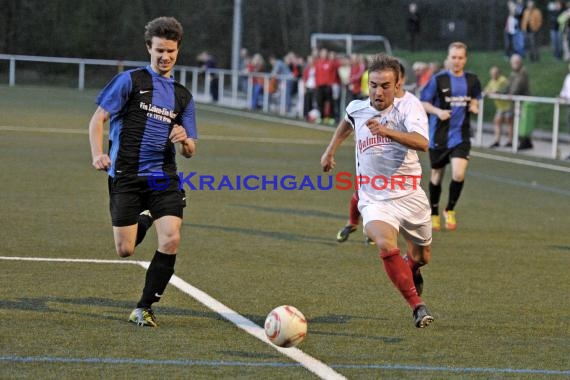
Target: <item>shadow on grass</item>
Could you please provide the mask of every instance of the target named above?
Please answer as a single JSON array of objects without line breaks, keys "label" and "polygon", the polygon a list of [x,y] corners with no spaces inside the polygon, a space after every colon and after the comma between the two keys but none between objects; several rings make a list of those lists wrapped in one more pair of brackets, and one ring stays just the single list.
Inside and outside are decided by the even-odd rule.
[{"label": "shadow on grass", "polygon": [[[123,321],[125,317],[117,318],[101,312],[98,308],[116,308],[118,313],[132,310],[136,304],[132,300],[126,301],[95,297],[75,298],[49,297],[38,297],[36,298],[20,298],[13,300],[0,300],[0,309],[41,312],[76,314]],[[196,311],[191,309],[171,307],[160,307],[160,315],[183,316],[205,318],[209,318],[219,320],[226,320],[221,316],[214,312],[208,312]],[[97,309],[92,312],[75,310],[71,311],[57,306],[62,305],[88,306]]]},{"label": "shadow on grass", "polygon": [[[87,306],[95,308],[115,308],[119,310],[131,310],[135,303],[131,300],[127,301],[96,297],[75,298],[53,297],[45,296],[47,297],[20,298],[13,300],[0,300],[0,309],[45,312],[68,312],[52,304],[61,304]],[[157,305],[161,315],[207,318],[218,320],[227,320],[222,315],[215,312],[209,312],[197,311],[186,308],[170,307]],[[328,314],[324,316],[318,316],[310,319],[310,323],[329,324],[343,324],[348,323],[353,319],[380,320],[376,317],[372,318],[357,316]],[[266,315],[253,315],[243,314],[244,317],[263,327],[265,321]],[[98,315],[99,311],[98,312],[93,315]]]},{"label": "shadow on grass", "polygon": [[330,331],[311,330],[310,333],[312,335],[320,335],[336,337],[347,337],[353,339],[361,339],[382,341],[383,343],[394,344],[400,343],[405,339],[398,337],[393,337],[379,336],[349,333],[332,332]]},{"label": "shadow on grass", "polygon": [[296,209],[287,208],[283,207],[272,207],[255,205],[245,204],[230,204],[229,206],[235,207],[246,208],[258,211],[269,212],[284,215],[305,216],[332,219],[338,220],[342,222],[346,217],[346,215],[341,215],[334,213],[327,212],[318,210]]},{"label": "shadow on grass", "polygon": [[[20,298],[13,300],[0,300],[0,309],[8,310],[29,311],[44,313],[57,313],[82,316],[124,322],[125,318],[124,313],[130,311],[134,304],[132,300],[127,301],[96,297],[75,298],[53,297],[34,297],[30,298]],[[189,308],[167,307],[158,307],[160,315],[168,316],[204,318],[220,321],[227,321],[223,316],[215,312],[197,311]],[[349,323],[354,319],[375,320],[381,320],[381,318],[334,314],[328,314],[308,319],[311,326],[328,325],[330,326]],[[401,338],[333,332],[316,330],[311,330],[311,334],[346,337],[360,338],[383,341],[387,343],[399,343]],[[266,315],[250,315],[244,314],[243,316],[263,328]],[[94,311],[82,310],[67,310],[60,305],[89,306]],[[122,313],[121,317],[110,315],[108,311],[102,313],[101,308],[115,308],[118,313]]]},{"label": "shadow on grass", "polygon": [[555,250],[566,251],[570,251],[570,246],[558,245],[553,245],[548,248],[550,248]]},{"label": "shadow on grass", "polygon": [[269,231],[255,230],[251,228],[241,227],[233,227],[218,225],[210,225],[191,223],[185,223],[184,226],[209,230],[221,231],[240,234],[246,236],[253,236],[285,241],[292,242],[301,242],[316,243],[331,246],[335,246],[339,244],[332,238],[328,238],[316,236],[309,236],[285,232],[275,231]]}]

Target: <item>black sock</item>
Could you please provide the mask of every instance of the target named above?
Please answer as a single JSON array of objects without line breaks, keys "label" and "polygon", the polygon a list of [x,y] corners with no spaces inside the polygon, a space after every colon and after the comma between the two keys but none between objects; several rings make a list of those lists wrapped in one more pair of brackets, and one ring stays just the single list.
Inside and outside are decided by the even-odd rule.
[{"label": "black sock", "polygon": [[176,258],[175,254],[172,255],[166,254],[156,251],[154,256],[147,270],[146,275],[145,284],[141,298],[137,305],[137,308],[150,308],[153,303],[159,301],[170,279],[174,272],[174,266]]},{"label": "black sock", "polygon": [[430,202],[432,211],[431,214],[434,215],[439,215],[439,213],[438,209],[441,192],[441,184],[437,185],[434,185],[430,180],[429,186]]},{"label": "black sock", "polygon": [[464,181],[460,182],[459,182],[452,180],[450,184],[449,191],[449,200],[447,205],[446,210],[454,210],[454,208],[460,196],[463,187]]},{"label": "black sock", "polygon": [[139,245],[143,240],[148,230],[152,225],[153,224],[153,220],[150,216],[146,215],[139,215],[138,220],[137,234],[136,239],[135,246]]}]

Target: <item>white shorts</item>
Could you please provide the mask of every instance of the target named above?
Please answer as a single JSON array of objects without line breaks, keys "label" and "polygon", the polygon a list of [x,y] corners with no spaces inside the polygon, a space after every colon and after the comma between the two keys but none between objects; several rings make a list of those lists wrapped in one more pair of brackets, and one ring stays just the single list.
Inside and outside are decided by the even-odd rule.
[{"label": "white shorts", "polygon": [[359,201],[358,207],[363,219],[364,228],[369,221],[380,221],[385,222],[391,225],[402,234],[404,238],[419,246],[426,246],[431,244],[432,238],[431,209],[426,194],[421,190],[400,198],[370,203]]}]

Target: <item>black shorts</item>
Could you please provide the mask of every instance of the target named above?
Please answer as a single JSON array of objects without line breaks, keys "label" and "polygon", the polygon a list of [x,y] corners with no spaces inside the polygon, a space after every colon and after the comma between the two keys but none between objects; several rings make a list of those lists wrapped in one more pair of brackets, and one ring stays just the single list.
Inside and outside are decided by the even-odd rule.
[{"label": "black shorts", "polygon": [[440,169],[444,167],[449,164],[451,158],[463,158],[468,160],[471,146],[471,142],[463,142],[458,145],[452,148],[438,149],[430,149],[429,152],[430,160],[432,169]]},{"label": "black shorts", "polygon": [[109,177],[108,182],[110,202],[110,210],[113,226],[120,227],[133,225],[137,223],[139,214],[145,210],[149,210],[153,218],[157,219],[163,216],[170,216],[183,217],[183,210],[186,205],[186,198],[184,190],[179,188],[177,178],[173,180],[166,190],[154,190],[149,185],[147,177],[125,178],[115,178]]}]

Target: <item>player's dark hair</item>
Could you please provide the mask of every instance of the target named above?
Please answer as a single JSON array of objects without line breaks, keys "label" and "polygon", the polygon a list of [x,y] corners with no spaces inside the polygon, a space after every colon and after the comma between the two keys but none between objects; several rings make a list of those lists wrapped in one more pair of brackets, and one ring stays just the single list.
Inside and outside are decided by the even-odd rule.
[{"label": "player's dark hair", "polygon": [[146,44],[150,47],[152,44],[152,38],[155,37],[163,38],[169,40],[176,41],[179,47],[183,36],[183,27],[175,18],[171,17],[164,17],[164,16],[155,19],[147,23],[145,27],[145,31],[144,36]]},{"label": "player's dark hair", "polygon": [[396,83],[398,83],[400,75],[400,62],[395,58],[386,54],[381,53],[374,56],[370,63],[368,69],[369,73],[378,71],[391,70],[394,72]]}]

